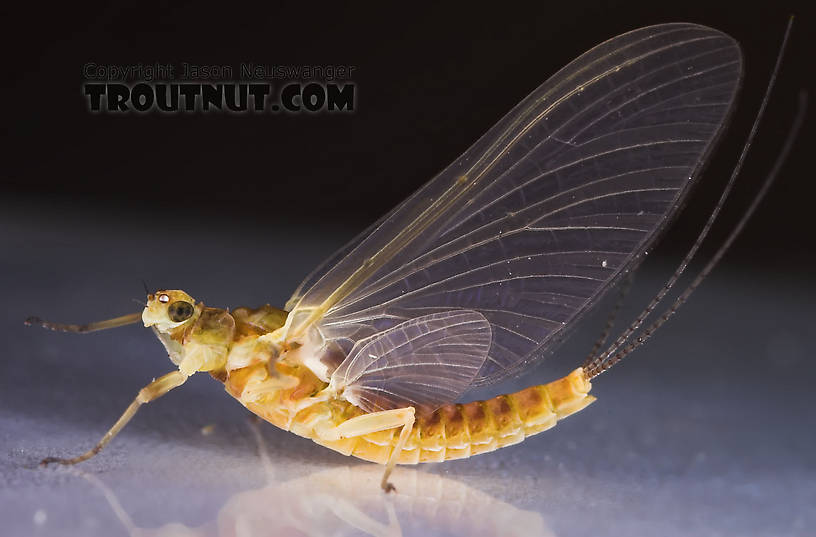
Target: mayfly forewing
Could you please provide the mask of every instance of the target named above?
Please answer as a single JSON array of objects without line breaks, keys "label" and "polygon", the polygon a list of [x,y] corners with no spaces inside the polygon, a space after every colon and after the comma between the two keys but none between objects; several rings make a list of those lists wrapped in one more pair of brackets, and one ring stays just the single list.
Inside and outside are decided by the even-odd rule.
[{"label": "mayfly forewing", "polygon": [[310,289],[333,267],[341,260],[347,256],[367,237],[377,229],[380,225],[390,214],[386,214],[372,224],[361,232],[326,259],[310,273],[306,277],[298,286],[286,303],[284,307],[285,311],[291,311],[295,308],[306,291]]},{"label": "mayfly forewing", "polygon": [[493,337],[488,357],[473,384],[486,384],[505,377],[537,357],[640,260],[681,204],[729,116],[741,79],[742,59],[737,42],[721,32],[693,24],[666,24],[636,30],[609,40],[576,59],[527,97],[456,161],[390,213],[325,273],[313,275],[289,318],[289,336],[301,335],[310,326],[317,330],[321,340],[338,345],[347,355],[356,343],[414,318],[459,308],[478,312],[489,321]]},{"label": "mayfly forewing", "polygon": [[674,301],[668,309],[648,326],[638,331],[676,283],[698,251],[724,206],[737,179],[761,124],[781,67],[793,25],[793,17],[790,17],[774,67],[768,82],[763,99],[741,153],[715,206],[694,242],[674,272],[644,309],[607,349],[599,353],[599,345],[594,348],[582,366],[588,378],[593,378],[609,369],[645,342],[664,324],[672,317],[719,262],[750,219],[769,190],[786,160],[802,126],[807,109],[807,97],[805,92],[800,92],[797,114],[788,132],[783,145],[771,169],[753,199],[729,234],[703,268]]},{"label": "mayfly forewing", "polygon": [[392,267],[395,259],[404,255],[414,245],[423,243],[437,234],[446,216],[456,213],[458,208],[466,202],[468,195],[475,195],[475,188],[482,176],[472,177],[461,175],[444,179],[441,174],[401,205],[394,213],[387,215],[376,229],[345,257],[339,260],[321,279],[299,302],[294,317],[296,324],[290,324],[288,337],[296,338],[310,325],[319,320],[331,309],[350,296],[385,267]]}]

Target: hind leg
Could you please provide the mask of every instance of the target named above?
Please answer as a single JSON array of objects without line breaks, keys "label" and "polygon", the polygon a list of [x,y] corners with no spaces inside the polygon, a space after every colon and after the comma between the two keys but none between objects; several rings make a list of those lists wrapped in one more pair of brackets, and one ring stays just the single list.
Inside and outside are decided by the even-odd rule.
[{"label": "hind leg", "polygon": [[415,409],[411,407],[397,409],[370,413],[350,419],[335,427],[319,431],[318,434],[321,440],[330,441],[367,435],[392,428],[401,427],[400,435],[389,457],[381,483],[381,487],[387,492],[397,489],[387,481],[411,432],[415,421]]}]

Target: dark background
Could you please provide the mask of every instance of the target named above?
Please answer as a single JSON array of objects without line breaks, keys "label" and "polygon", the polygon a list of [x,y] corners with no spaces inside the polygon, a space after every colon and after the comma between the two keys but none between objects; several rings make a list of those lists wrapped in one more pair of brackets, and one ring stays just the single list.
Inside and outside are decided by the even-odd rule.
[{"label": "dark background", "polygon": [[[271,235],[298,226],[315,230],[328,225],[362,229],[453,160],[515,104],[564,64],[603,40],[639,26],[670,21],[691,21],[722,29],[744,45],[746,72],[743,93],[730,129],[670,244],[684,250],[700,225],[734,163],[764,91],[790,13],[798,17],[776,92],[734,198],[714,235],[721,238],[748,201],[770,167],[794,115],[799,89],[811,88],[813,17],[805,2],[638,2],[537,2],[532,4],[356,6],[280,3],[266,5],[134,4],[116,7],[90,5],[6,8],[4,110],[2,197],[11,202],[21,201],[48,212],[69,204],[91,216],[115,217],[120,208],[148,217],[167,218],[168,232],[181,220],[217,227],[220,220],[266,226]],[[242,114],[90,114],[82,89],[82,65],[91,61],[101,64],[169,63],[238,64],[247,61],[284,65],[354,65],[358,108],[354,113]],[[804,265],[812,257],[811,206],[815,191],[812,179],[812,127],[808,121],[779,180],[732,255],[779,268]]]}]

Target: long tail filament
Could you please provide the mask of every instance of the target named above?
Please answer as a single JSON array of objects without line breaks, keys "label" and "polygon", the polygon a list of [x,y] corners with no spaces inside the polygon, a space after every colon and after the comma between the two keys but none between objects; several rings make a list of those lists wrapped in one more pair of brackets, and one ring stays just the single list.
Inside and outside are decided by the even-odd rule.
[{"label": "long tail filament", "polygon": [[663,287],[641,313],[607,350],[598,355],[592,354],[584,361],[583,368],[588,378],[594,378],[610,368],[644,342],[677,311],[719,261],[742,230],[754,212],[776,178],[789,153],[803,122],[807,105],[806,93],[801,93],[796,117],[788,133],[782,149],[764,183],[739,221],[708,263],[665,313],[656,321],[641,332],[632,340],[633,335],[656,308],[675,284],[699,249],[722,209],[736,181],[765,112],[771,92],[775,84],[792,27],[793,18],[790,18],[776,62],[760,107],[736,165],[716,205],[694,243],[675,271]]}]

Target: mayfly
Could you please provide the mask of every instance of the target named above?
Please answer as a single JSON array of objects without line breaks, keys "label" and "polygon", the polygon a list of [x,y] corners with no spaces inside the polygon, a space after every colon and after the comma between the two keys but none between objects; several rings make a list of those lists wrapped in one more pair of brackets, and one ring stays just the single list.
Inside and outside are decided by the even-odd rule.
[{"label": "mayfly", "polygon": [[636,348],[676,311],[733,241],[777,173],[782,157],[725,243],[701,273],[658,321],[638,331],[692,259],[730,191],[768,99],[767,92],[743,153],[704,229],[676,272],[639,317],[604,352],[593,352],[579,368],[559,380],[481,401],[456,403],[469,388],[493,384],[534,363],[596,303],[638,265],[685,201],[730,116],[742,76],[742,58],[738,42],[723,33],[700,25],[675,23],[636,29],[600,44],[564,67],[514,108],[452,164],[330,258],[306,278],[282,310],[271,307],[226,309],[208,307],[181,290],[162,290],[149,294],[143,312],[86,325],[60,325],[33,318],[27,322],[58,330],[88,332],[142,321],[154,331],[177,369],[149,383],[93,449],[73,459],[47,458],[42,463],[76,464],[97,454],[127,423],[142,405],[183,384],[195,372],[208,372],[253,413],[271,423],[341,453],[386,465],[381,486],[390,491],[388,479],[394,465],[461,459],[520,442],[593,403],[589,382]]}]

